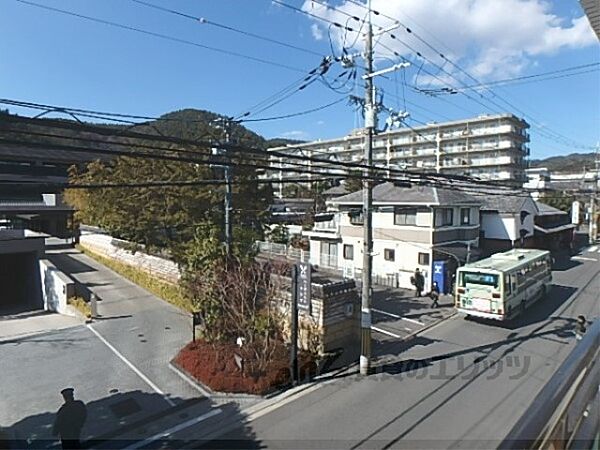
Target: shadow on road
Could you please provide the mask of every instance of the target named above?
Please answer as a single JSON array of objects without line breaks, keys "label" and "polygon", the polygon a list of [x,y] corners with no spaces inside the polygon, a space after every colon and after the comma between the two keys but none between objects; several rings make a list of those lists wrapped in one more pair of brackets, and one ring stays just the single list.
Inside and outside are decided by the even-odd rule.
[{"label": "shadow on road", "polygon": [[[210,433],[212,429],[218,430],[224,421],[239,430],[244,430],[243,434],[238,434],[240,441],[245,442],[243,448],[261,448],[254,438],[254,434],[246,424],[245,416],[234,402],[222,405],[216,410],[210,400],[203,398],[184,400],[177,398],[170,398],[176,406],[169,406],[163,396],[137,390],[123,393],[116,392],[101,399],[87,403],[87,420],[83,428],[81,438],[82,448],[99,448],[122,449],[149,439],[143,448],[176,448],[203,445],[205,433]],[[52,436],[53,425],[56,417],[56,411],[48,411],[27,417],[1,430],[3,439],[0,443],[0,449],[27,449],[62,448],[57,438]],[[56,410],[62,403],[57,392]],[[216,448],[212,443],[210,448]]]}]

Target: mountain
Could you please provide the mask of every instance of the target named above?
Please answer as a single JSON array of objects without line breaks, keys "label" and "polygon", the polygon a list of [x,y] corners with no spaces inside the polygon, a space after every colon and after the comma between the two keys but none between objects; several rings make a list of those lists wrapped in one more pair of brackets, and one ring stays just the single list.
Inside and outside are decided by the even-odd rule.
[{"label": "mountain", "polygon": [[584,168],[591,169],[595,167],[595,163],[596,153],[573,153],[565,156],[555,156],[542,159],[536,159],[530,160],[530,168],[536,168],[543,167],[556,172],[583,172]]}]

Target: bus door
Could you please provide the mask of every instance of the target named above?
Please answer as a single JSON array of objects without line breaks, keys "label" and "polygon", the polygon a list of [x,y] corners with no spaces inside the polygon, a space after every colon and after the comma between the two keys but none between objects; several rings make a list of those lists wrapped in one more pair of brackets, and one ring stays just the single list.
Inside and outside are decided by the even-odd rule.
[{"label": "bus door", "polygon": [[498,274],[478,272],[461,271],[459,277],[458,284],[459,282],[458,290],[461,300],[461,306],[466,309],[489,313],[503,313],[503,306],[500,288],[500,279]]}]

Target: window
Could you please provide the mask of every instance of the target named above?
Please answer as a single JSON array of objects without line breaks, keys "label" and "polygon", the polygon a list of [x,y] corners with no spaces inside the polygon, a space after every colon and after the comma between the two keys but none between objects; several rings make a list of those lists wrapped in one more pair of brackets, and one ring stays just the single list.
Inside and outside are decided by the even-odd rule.
[{"label": "window", "polygon": [[435,227],[447,226],[451,226],[453,223],[453,208],[440,208],[435,210]]},{"label": "window", "polygon": [[413,208],[396,208],[394,211],[394,225],[416,225],[416,221],[417,209]]},{"label": "window", "polygon": [[353,260],[353,245],[349,244],[344,244],[343,251],[343,255],[344,259],[349,260]]},{"label": "window", "polygon": [[429,265],[429,254],[427,253],[419,253],[418,256],[418,264],[421,265]]},{"label": "window", "polygon": [[353,210],[348,213],[350,219],[350,223],[353,225],[363,225],[364,221],[363,213],[362,210]]},{"label": "window", "polygon": [[461,214],[461,224],[464,225],[468,225],[471,223],[471,219],[470,208],[461,208],[460,212]]},{"label": "window", "polygon": [[393,249],[384,249],[384,259],[387,261],[394,261],[395,259],[395,250]]}]

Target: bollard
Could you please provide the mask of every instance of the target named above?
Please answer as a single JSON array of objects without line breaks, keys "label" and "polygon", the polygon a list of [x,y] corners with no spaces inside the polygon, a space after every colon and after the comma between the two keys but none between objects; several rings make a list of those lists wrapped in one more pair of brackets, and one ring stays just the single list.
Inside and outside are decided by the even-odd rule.
[{"label": "bollard", "polygon": [[98,315],[97,310],[97,297],[96,295],[92,293],[90,296],[90,300],[91,316],[93,318],[97,318]]}]

